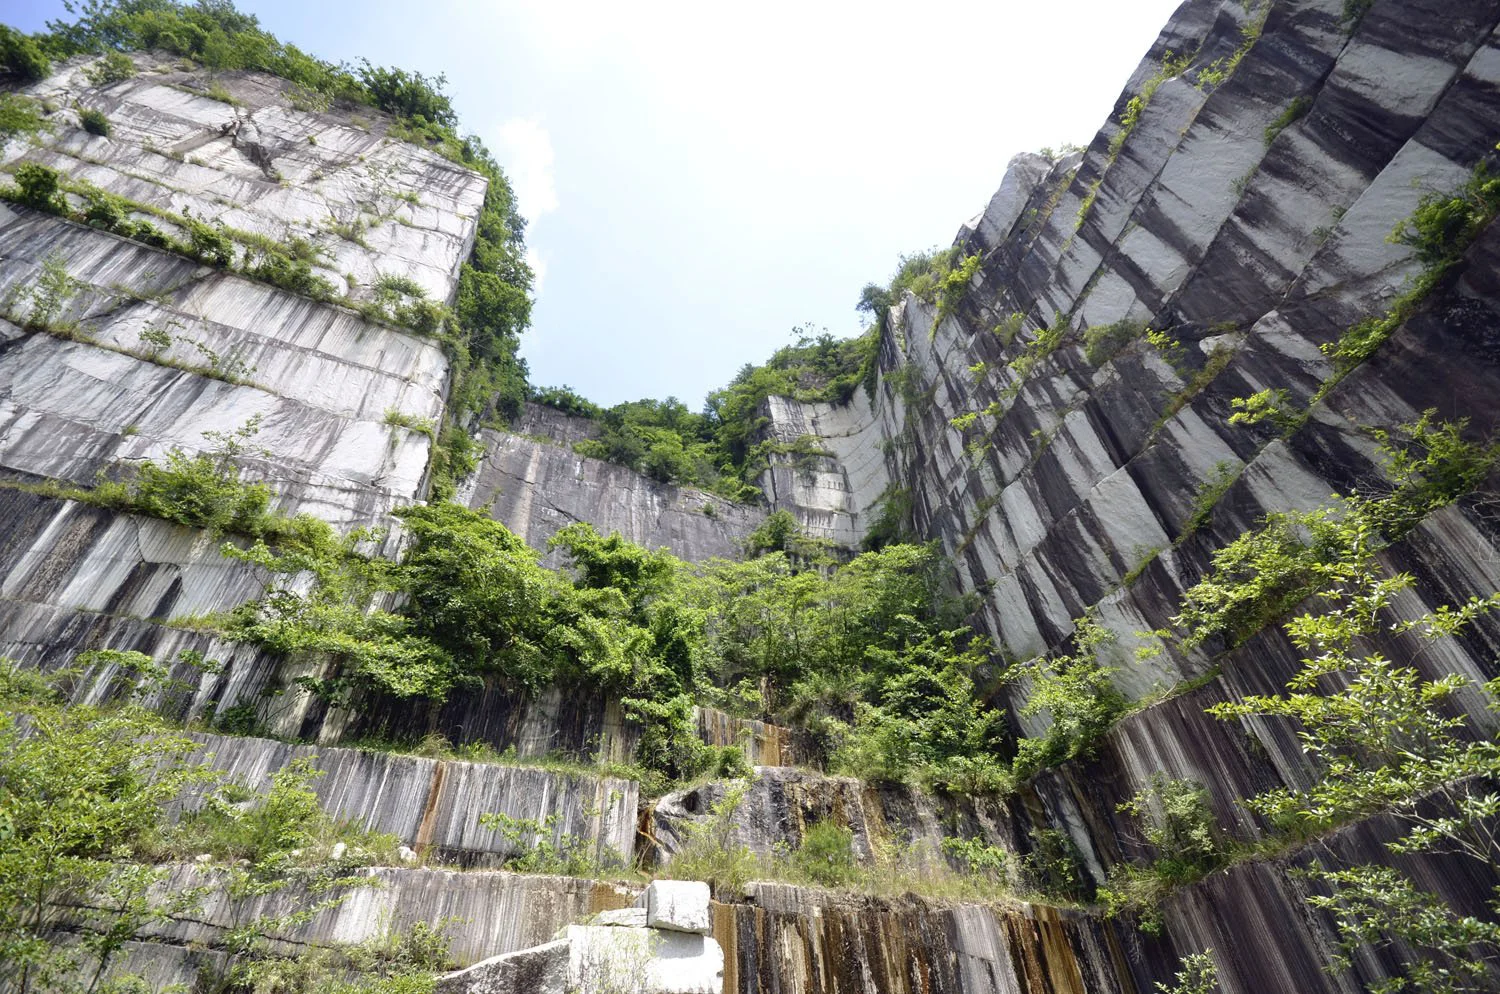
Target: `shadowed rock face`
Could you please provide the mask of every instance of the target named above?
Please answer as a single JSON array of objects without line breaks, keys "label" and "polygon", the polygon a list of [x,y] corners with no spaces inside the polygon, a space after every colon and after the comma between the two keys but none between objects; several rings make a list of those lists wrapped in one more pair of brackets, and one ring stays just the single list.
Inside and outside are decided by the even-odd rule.
[{"label": "shadowed rock face", "polygon": [[[483,431],[486,459],[463,493],[541,549],[559,528],[579,520],[694,560],[734,554],[770,509],[791,509],[810,533],[856,549],[892,488],[910,493],[914,533],[938,541],[956,563],[959,587],[982,594],[981,624],[1011,660],[1063,647],[1085,610],[1120,636],[1107,653],[1121,691],[1135,700],[1192,679],[1196,689],[1129,714],[1088,759],[1045,772],[1012,799],[951,800],[802,770],[788,730],[700,710],[700,735],[718,746],[741,742],[761,770],[731,828],[734,841],[766,855],[824,818],[849,826],[865,865],[887,840],[930,847],[962,834],[1024,856],[1041,828],[1066,832],[1090,881],[1155,855],[1118,807],[1160,773],[1202,781],[1220,823],[1248,840],[1267,830],[1236,799],[1317,776],[1290,728],[1210,719],[1206,706],[1283,688],[1302,655],[1279,630],[1137,662],[1138,633],[1165,626],[1214,553],[1272,511],[1308,508],[1381,479],[1381,457],[1367,428],[1392,428],[1431,408],[1482,436],[1500,425],[1500,228],[1492,225],[1375,356],[1337,383],[1298,432],[1229,423],[1233,400],[1272,388],[1303,409],[1334,371],[1321,346],[1389,307],[1420,269],[1410,247],[1386,238],[1427,193],[1457,189],[1500,136],[1500,0],[1377,0],[1356,26],[1343,21],[1343,0],[1273,0],[1258,40],[1217,85],[1200,70],[1236,54],[1258,14],[1236,0],[1187,0],[1164,28],[1090,148],[1055,161],[1019,155],[983,211],[961,228],[955,245],[982,262],[952,313],[909,295],[885,319],[876,389],[840,406],[769,399],[767,436],[787,442],[811,435],[828,456],[776,456],[760,481],[768,505],[746,508],[573,453],[589,424],[534,407],[508,432]],[[60,315],[78,331],[55,337],[0,319],[0,479],[90,484],[98,472],[209,446],[203,435],[263,419],[245,474],[271,484],[280,507],[349,527],[387,524],[390,509],[425,496],[429,440],[386,417],[440,418],[447,402],[448,362],[434,343],[299,296],[30,210],[0,206],[0,298],[27,293],[51,255],[80,283]],[[191,622],[261,595],[266,577],[218,554],[219,538],[165,522],[0,488],[0,654],[49,670],[92,648],[139,649],[167,662],[190,650],[224,664],[216,673],[174,665],[183,686],[151,701],[177,719],[265,699],[268,732],[320,742],[321,795],[332,808],[453,862],[492,866],[506,851],[474,826],[481,810],[542,819],[606,852],[669,861],[726,788],[712,783],[661,798],[638,827],[632,782],[331,749],[341,739],[378,736],[629,759],[637,740],[617,701],[570,688],[523,698],[494,681],[437,707],[374,699],[346,711],[277,690],[335,667],[329,659],[286,660],[222,641]],[[1133,992],[1171,981],[1183,955],[1213,948],[1224,992],[1342,992],[1372,985],[1399,968],[1396,953],[1362,954],[1343,975],[1324,972],[1334,923],[1309,908],[1299,866],[1390,860],[1395,824],[1373,817],[1302,853],[1218,872],[1166,901],[1160,936],[1077,910],[858,897],[770,883],[712,910],[729,992]],[[290,110],[284,83],[255,73],[221,75],[240,107],[208,98],[205,79],[139,55],[140,77],[95,89],[72,61],[32,91],[60,108],[50,140],[0,147],[0,164],[39,161],[153,207],[211,218],[271,239],[304,238],[321,249],[318,270],[360,303],[381,274],[408,277],[446,301],[471,241],[484,180],[422,149],[385,139],[382,119]],[[590,913],[630,905],[635,889],[562,878],[402,867],[278,940],[289,950],[374,936],[386,922],[460,917],[453,951],[461,966],[541,944]],[[1384,564],[1417,580],[1399,606],[1408,615],[1500,589],[1500,528],[1490,480],[1381,553]],[[225,960],[207,944],[255,909],[219,906],[128,948],[123,964],[170,984]],[[1410,635],[1387,635],[1374,647],[1431,675],[1496,676],[1500,620],[1417,653]],[[1480,914],[1497,880],[1449,857],[1403,857],[1398,865],[1464,912]],[[262,739],[212,739],[217,764],[254,780],[311,750]],[[1126,319],[1171,334],[1182,350],[1169,356],[1137,337],[1090,359],[1082,330]],[[1022,379],[1012,366],[1041,329],[1064,321],[1072,331]],[[79,680],[77,700],[100,701],[125,690],[122,674],[105,666]],[[110,115],[108,140],[74,128],[73,100]],[[1166,53],[1198,53],[1184,77],[1156,80]],[[1235,476],[1195,530],[1205,483]],[[1153,95],[1127,133],[1125,109],[1155,79]],[[1024,733],[1043,732],[1046,718],[1014,718]],[[141,337],[153,327],[172,330],[167,347]],[[1014,689],[997,688],[994,702],[1015,712]],[[953,418],[991,410],[962,431]],[[1018,338],[995,334],[1022,315]]]}]

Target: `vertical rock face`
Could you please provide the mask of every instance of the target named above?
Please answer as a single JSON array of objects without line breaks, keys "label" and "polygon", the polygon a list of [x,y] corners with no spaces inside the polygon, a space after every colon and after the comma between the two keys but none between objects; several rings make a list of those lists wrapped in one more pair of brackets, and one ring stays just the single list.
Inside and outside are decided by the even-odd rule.
[{"label": "vertical rock face", "polygon": [[[523,839],[542,833],[551,845],[573,844],[602,867],[626,866],[633,858],[638,785],[635,781],[339,748],[300,747],[252,737],[195,735],[202,748],[189,761],[205,760],[235,783],[260,792],[269,785],[272,774],[299,760],[308,760],[324,773],[313,784],[323,808],[336,818],[356,821],[372,831],[394,835],[403,843],[438,860],[472,866],[498,865],[508,856],[521,855],[524,840],[481,824],[482,815],[497,814],[532,827]],[[194,807],[202,798],[190,795],[186,803]]]},{"label": "vertical rock face", "polygon": [[[551,536],[573,522],[588,522],[605,534],[618,532],[630,540],[653,548],[666,546],[679,556],[693,561],[739,556],[745,540],[764,517],[763,509],[744,506],[707,492],[655,482],[627,468],[573,452],[570,444],[588,436],[590,422],[531,404],[510,432],[484,431],[485,457],[468,490],[471,507],[490,507],[492,515],[535,548],[546,551]],[[560,554],[554,554],[547,561],[556,565]]]},{"label": "vertical rock face", "polygon": [[[768,436],[787,444],[812,437],[818,454],[776,455],[760,482],[770,507],[745,508],[573,453],[588,424],[537,407],[508,432],[485,431],[485,462],[463,493],[540,549],[560,527],[581,520],[694,560],[735,555],[769,508],[793,510],[809,532],[853,550],[898,494],[917,536],[941,542],[1006,659],[1063,648],[1086,611],[1120,636],[1108,651],[1120,692],[1142,705],[1111,729],[1093,758],[1048,770],[1009,800],[945,800],[796,769],[788,730],[699,710],[700,737],[715,745],[741,744],[761,770],[728,837],[760,854],[799,842],[808,824],[831,819],[851,829],[857,858],[870,864],[889,840],[933,848],[957,833],[1024,855],[1044,828],[1064,833],[1095,884],[1121,862],[1152,857],[1118,810],[1158,772],[1202,782],[1218,820],[1248,839],[1266,830],[1236,799],[1316,775],[1299,739],[1285,729],[1212,720],[1205,707],[1283,688],[1304,654],[1272,628],[1240,644],[1136,656],[1221,548],[1274,510],[1305,509],[1384,479],[1373,435],[1433,410],[1480,436],[1500,428],[1500,228],[1491,225],[1370,359],[1340,379],[1322,345],[1391,308],[1422,269],[1411,247],[1386,237],[1429,193],[1456,190],[1500,137],[1500,0],[1377,0],[1354,22],[1340,0],[1187,0],[1167,24],[1089,148],[1054,160],[1023,154],[954,245],[980,262],[970,287],[945,307],[908,295],[882,321],[878,384],[844,406],[768,401]],[[285,83],[254,73],[219,77],[234,104],[210,97],[207,80],[146,55],[137,78],[95,88],[73,61],[32,91],[61,109],[42,144],[6,143],[0,163],[43,162],[155,212],[224,220],[240,254],[299,238],[312,269],[348,295],[319,301],[22,207],[0,212],[0,518],[0,654],[50,670],[90,648],[139,649],[167,662],[195,652],[222,663],[152,701],[177,719],[260,700],[329,663],[285,660],[217,639],[196,622],[261,595],[266,579],[202,531],[47,496],[43,483],[82,485],[146,459],[213,450],[212,437],[259,424],[242,469],[272,486],[280,506],[347,528],[386,525],[389,510],[425,496],[429,434],[406,427],[444,415],[450,370],[437,344],[359,314],[381,277],[399,277],[449,301],[484,194],[483,178],[385,134],[381,118],[295,109]],[[1141,992],[1170,981],[1184,955],[1212,947],[1225,992],[1347,991],[1392,975],[1393,959],[1366,955],[1342,975],[1323,972],[1335,924],[1306,905],[1311,862],[1387,861],[1395,826],[1377,816],[1330,836],[1319,851],[1242,865],[1184,889],[1165,902],[1159,936],[1081,910],[844,895],[767,883],[711,912],[728,992]],[[535,756],[557,751],[628,760],[637,738],[616,700],[555,690],[523,700],[493,682],[433,709],[388,699],[341,711],[302,696],[266,715],[272,733],[325,743],[316,749],[259,739],[202,738],[216,764],[252,782],[316,751],[324,804],[444,861],[492,867],[510,852],[477,818],[493,810],[584,841],[598,857],[651,857],[666,870],[727,788],[713,783],[661,798],[637,829],[634,781],[336,749],[338,740],[439,734]],[[540,945],[591,914],[632,904],[636,888],[562,878],[410,867],[378,870],[357,896],[276,938],[285,950],[369,938],[387,921],[461,917],[453,953],[461,966]],[[1419,611],[1500,590],[1500,534],[1489,481],[1382,552],[1383,565],[1415,577],[1401,607]],[[196,921],[169,922],[124,959],[164,983],[184,981],[246,910],[220,906]],[[1418,654],[1411,634],[1391,633],[1375,647],[1432,675],[1494,678],[1500,623],[1485,621]],[[1464,912],[1481,913],[1495,881],[1442,857],[1411,856],[1399,865]],[[1309,418],[1298,429],[1231,423],[1235,401],[1268,389]],[[50,334],[26,328],[48,260],[60,260],[73,283]],[[103,665],[80,681],[81,701],[117,694],[124,675]],[[557,975],[553,955],[496,966],[496,976]],[[75,128],[75,105],[104,111],[113,126],[108,139]],[[1148,325],[1178,344],[1149,344]]]}]

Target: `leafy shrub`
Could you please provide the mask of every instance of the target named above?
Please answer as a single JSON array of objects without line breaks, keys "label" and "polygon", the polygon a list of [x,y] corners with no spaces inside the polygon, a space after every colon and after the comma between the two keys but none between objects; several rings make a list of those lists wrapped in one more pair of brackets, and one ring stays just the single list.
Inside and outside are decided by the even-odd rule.
[{"label": "leafy shrub", "polygon": [[602,417],[603,409],[592,403],[568,386],[563,386],[534,389],[531,394],[531,400],[536,403],[550,407],[572,416],[596,419]]},{"label": "leafy shrub", "polygon": [[1031,836],[1032,848],[1021,860],[1021,875],[1023,883],[1035,892],[1051,899],[1067,902],[1080,902],[1089,900],[1093,895],[1093,886],[1084,866],[1081,852],[1067,832],[1057,829],[1046,828],[1033,831]]},{"label": "leafy shrub", "polygon": [[1245,466],[1234,461],[1225,460],[1215,464],[1208,476],[1199,485],[1195,493],[1191,511],[1183,526],[1181,537],[1190,535],[1209,522],[1215,508],[1222,497],[1239,477]]},{"label": "leafy shrub", "polygon": [[107,137],[110,133],[111,127],[107,117],[103,112],[92,108],[83,108],[78,111],[80,126],[87,132],[96,136]]},{"label": "leafy shrub", "polygon": [[193,217],[185,211],[181,219],[187,235],[186,252],[200,262],[219,267],[228,267],[233,261],[233,244],[222,222],[205,222]]},{"label": "leafy shrub", "polygon": [[383,418],[383,423],[390,426],[402,427],[426,436],[432,441],[436,441],[436,426],[432,418],[423,418],[405,413],[393,408],[386,411]]},{"label": "leafy shrub", "polygon": [[15,186],[7,189],[7,196],[22,205],[55,214],[66,214],[69,208],[60,187],[60,176],[58,172],[40,164],[28,162],[20,165],[15,172]]},{"label": "leafy shrub", "polygon": [[168,249],[173,247],[173,240],[149,221],[138,220],[128,232],[128,237],[154,247]]},{"label": "leafy shrub", "polygon": [[1230,401],[1236,412],[1229,417],[1229,424],[1253,425],[1268,420],[1286,436],[1294,433],[1305,423],[1306,415],[1296,410],[1292,404],[1289,392],[1284,388],[1267,388],[1248,397],[1236,397]]},{"label": "leafy shrub", "polygon": [[1414,213],[1393,231],[1392,240],[1415,248],[1417,259],[1426,267],[1439,267],[1456,261],[1481,230],[1500,210],[1500,175],[1493,175],[1486,163],[1481,163],[1463,187],[1451,194],[1430,194],[1423,198]]},{"label": "leafy shrub", "polygon": [[214,446],[213,451],[190,455],[177,447],[169,451],[165,466],[149,460],[142,463],[131,478],[123,482],[102,482],[93,493],[96,502],[182,524],[222,532],[258,535],[266,531],[271,493],[265,484],[244,482],[233,460],[249,450],[248,440],[260,430],[258,415],[237,430],[229,433],[209,431],[202,433]]},{"label": "leafy shrub", "polygon": [[1464,422],[1438,422],[1432,410],[1418,420],[1391,432],[1376,431],[1391,482],[1389,491],[1380,496],[1337,496],[1329,505],[1306,512],[1280,512],[1267,515],[1263,524],[1213,553],[1211,572],[1183,595],[1180,613],[1171,619],[1186,648],[1198,647],[1211,637],[1222,635],[1231,647],[1239,644],[1370,551],[1402,536],[1433,510],[1447,504],[1481,484],[1496,463],[1497,446],[1463,439]]},{"label": "leafy shrub", "polygon": [[888,545],[908,541],[910,535],[909,524],[914,506],[914,501],[910,491],[893,485],[883,492],[877,502],[878,514],[874,521],[870,524],[862,541],[862,548],[866,551],[878,550]]},{"label": "leafy shrub", "polygon": [[743,894],[746,884],[760,875],[760,861],[748,847],[734,842],[735,815],[743,803],[749,784],[743,781],[729,784],[721,797],[710,806],[707,819],[687,823],[685,842],[666,869],[668,875],[677,879],[699,880],[709,883],[717,897],[721,899]]},{"label": "leafy shrub", "polygon": [[806,827],[800,846],[791,855],[793,869],[813,882],[828,887],[845,886],[853,880],[859,869],[852,849],[853,830],[830,820],[823,820]]},{"label": "leafy shrub", "polygon": [[1074,653],[1041,658],[1013,667],[1007,679],[1028,678],[1029,686],[1020,714],[1029,717],[1045,712],[1052,720],[1043,738],[1023,738],[1018,744],[1012,773],[1017,782],[1028,779],[1041,769],[1072,758],[1091,755],[1100,738],[1125,710],[1125,700],[1111,682],[1112,668],[1101,665],[1096,657],[1099,649],[1115,640],[1115,635],[1087,616],[1075,620]]},{"label": "leafy shrub", "polygon": [[942,840],[941,847],[944,854],[961,864],[964,872],[971,876],[984,877],[997,884],[1004,884],[1009,877],[1012,855],[1008,851],[992,846],[977,838],[965,838],[949,837]]},{"label": "leafy shrub", "polygon": [[254,533],[266,512],[270,502],[270,490],[263,484],[245,484],[211,455],[203,454],[190,456],[178,448],[169,452],[165,467],[149,461],[142,464],[130,484],[129,509],[183,524],[223,531]]},{"label": "leafy shrub", "polygon": [[0,69],[20,77],[24,81],[31,82],[45,78],[51,72],[51,63],[37,41],[6,25],[0,23]]},{"label": "leafy shrub", "polygon": [[1161,772],[1152,773],[1148,786],[1119,806],[1119,810],[1135,816],[1143,824],[1145,840],[1158,852],[1151,871],[1171,883],[1183,883],[1196,879],[1219,864],[1224,851],[1207,792],[1198,781],[1170,778]]},{"label": "leafy shrub", "polygon": [[1146,331],[1144,322],[1122,319],[1108,325],[1088,327],[1084,334],[1084,353],[1089,362],[1094,365],[1101,365],[1114,357]]},{"label": "leafy shrub", "polygon": [[1141,91],[1129,100],[1121,117],[1119,130],[1112,136],[1108,149],[1111,163],[1117,157],[1125,141],[1135,128],[1158,88],[1168,80],[1181,75],[1192,63],[1194,55],[1189,52],[1177,57],[1169,50],[1164,56],[1162,64],[1158,71],[1142,83]]},{"label": "leafy shrub", "polygon": [[1282,131],[1306,115],[1311,108],[1313,101],[1309,95],[1303,95],[1294,99],[1272,123],[1266,127],[1264,134],[1265,144],[1270,145]]},{"label": "leafy shrub", "polygon": [[55,333],[66,333],[72,330],[73,324],[60,321],[61,316],[69,301],[81,285],[69,275],[62,254],[54,252],[45,259],[35,282],[23,292],[22,297],[27,303],[27,310],[18,322],[27,328]]},{"label": "leafy shrub", "polygon": [[447,128],[457,125],[457,116],[452,107],[450,98],[441,92],[446,83],[446,76],[426,77],[419,73],[373,65],[363,58],[355,73],[367,90],[377,107],[402,117],[415,119]]},{"label": "leafy shrub", "polygon": [[258,262],[246,270],[247,276],[287,291],[320,300],[328,300],[335,296],[335,289],[332,283],[325,278],[313,272],[308,262],[279,252],[263,252]]},{"label": "leafy shrub", "polygon": [[49,128],[41,113],[42,108],[39,102],[22,94],[4,93],[0,95],[0,140],[18,135],[35,135]]},{"label": "leafy shrub", "polygon": [[558,814],[550,814],[541,819],[519,818],[500,812],[484,812],[479,815],[479,826],[498,833],[511,847],[504,861],[504,867],[518,872],[555,874],[584,877],[597,876],[604,868],[593,852],[593,845],[587,838],[557,831]]},{"label": "leafy shrub", "polygon": [[1160,982],[1155,984],[1158,994],[1214,994],[1219,990],[1217,965],[1210,954],[1214,951],[1210,948],[1199,953],[1191,953],[1182,959],[1182,968],[1175,976],[1175,983],[1170,987]]},{"label": "leafy shrub", "polygon": [[97,61],[85,68],[84,73],[89,82],[95,86],[104,86],[137,76],[138,71],[136,65],[129,55],[123,52],[112,50],[107,52]]},{"label": "leafy shrub", "polygon": [[[119,231],[126,226],[129,208],[125,200],[112,195],[97,187],[86,188],[83,216],[87,223],[108,231]],[[129,234],[134,234],[133,226]]]},{"label": "leafy shrub", "polygon": [[966,295],[982,261],[981,255],[976,253],[965,258],[961,263],[945,274],[938,280],[936,294],[938,307],[933,326],[934,330],[944,318],[952,315]]}]

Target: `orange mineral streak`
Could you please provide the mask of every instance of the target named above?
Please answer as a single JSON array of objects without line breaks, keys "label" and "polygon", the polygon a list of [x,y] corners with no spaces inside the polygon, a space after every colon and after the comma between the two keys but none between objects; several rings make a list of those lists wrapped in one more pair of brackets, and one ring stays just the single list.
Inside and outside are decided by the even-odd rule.
[{"label": "orange mineral streak", "polygon": [[711,901],[713,937],[721,946],[724,956],[724,970],[723,991],[728,992],[739,992],[737,929],[735,907]]},{"label": "orange mineral streak", "polygon": [[418,853],[424,855],[431,846],[436,822],[439,803],[447,773],[447,763],[438,760],[434,765],[434,772],[417,831],[414,847]]}]

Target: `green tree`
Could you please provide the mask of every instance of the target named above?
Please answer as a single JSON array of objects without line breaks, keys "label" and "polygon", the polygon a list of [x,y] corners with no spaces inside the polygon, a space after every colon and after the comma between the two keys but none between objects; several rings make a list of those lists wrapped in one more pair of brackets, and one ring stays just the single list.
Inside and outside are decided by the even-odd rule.
[{"label": "green tree", "polygon": [[[147,901],[147,893],[164,871],[132,861],[148,857],[162,830],[164,806],[191,783],[205,779],[205,771],[183,762],[196,743],[167,729],[158,718],[134,704],[114,709],[63,705],[63,698],[51,681],[0,660],[0,890],[0,983],[20,992],[52,990],[78,978],[90,978],[85,989],[97,990],[117,952],[148,924],[181,912],[184,901]],[[81,924],[87,929],[85,941],[73,947],[56,942],[56,930],[64,924]],[[140,667],[140,654],[119,654],[117,661]]]},{"label": "green tree", "polygon": [[[1298,616],[1285,626],[1295,645],[1307,655],[1284,695],[1255,695],[1209,709],[1219,718],[1278,718],[1295,722],[1304,751],[1317,766],[1311,783],[1268,790],[1246,801],[1247,806],[1300,839],[1380,811],[1392,811],[1408,824],[1408,832],[1388,845],[1396,853],[1445,852],[1483,864],[1491,875],[1500,872],[1500,840],[1495,827],[1500,805],[1493,778],[1500,774],[1500,742],[1454,704],[1460,692],[1478,690],[1457,673],[1432,678],[1366,647],[1373,636],[1391,630],[1434,641],[1459,634],[1478,616],[1500,608],[1500,594],[1474,599],[1456,609],[1445,606],[1414,619],[1391,620],[1396,595],[1412,586],[1410,575],[1387,576],[1367,546],[1356,546],[1356,555],[1325,570],[1319,611]],[[1343,950],[1332,966],[1347,967],[1356,949],[1373,946],[1395,951],[1403,960],[1397,975],[1372,987],[1372,991],[1456,994],[1493,990],[1500,973],[1500,894],[1491,902],[1487,918],[1461,914],[1398,869],[1381,865],[1331,866],[1316,863],[1308,873],[1329,889],[1308,899],[1334,916]],[[1500,679],[1481,688],[1489,708],[1496,709]]]}]

